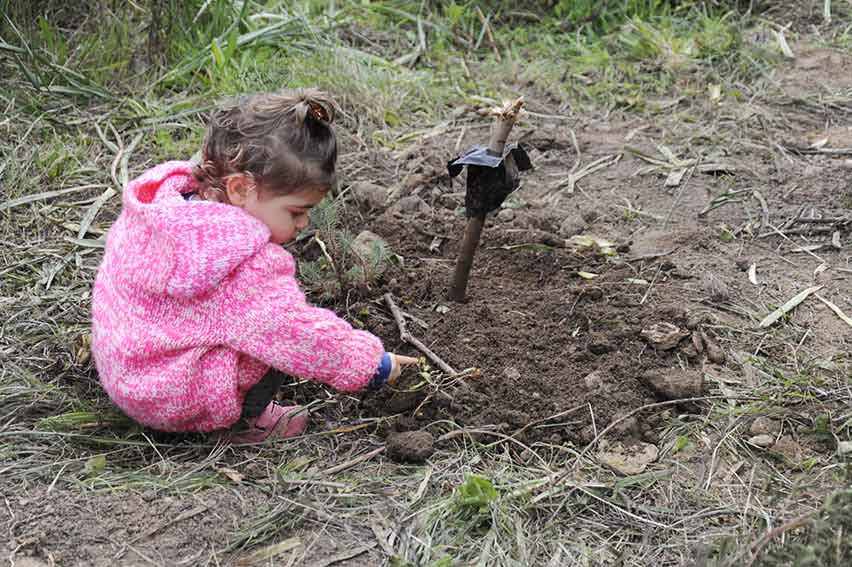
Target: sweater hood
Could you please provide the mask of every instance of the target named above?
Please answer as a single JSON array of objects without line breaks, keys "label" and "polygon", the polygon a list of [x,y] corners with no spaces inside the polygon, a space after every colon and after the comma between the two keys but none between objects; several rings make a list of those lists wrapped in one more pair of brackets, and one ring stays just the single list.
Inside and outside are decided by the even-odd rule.
[{"label": "sweater hood", "polygon": [[127,184],[123,196],[123,210],[117,222],[123,223],[122,230],[111,232],[107,246],[107,255],[112,250],[117,262],[124,265],[126,272],[136,274],[132,283],[152,293],[187,298],[203,294],[214,288],[243,262],[254,255],[269,241],[270,233],[263,223],[236,206],[206,201],[187,201],[183,195],[195,191],[197,183],[192,174],[193,163],[174,161],[157,166]]}]

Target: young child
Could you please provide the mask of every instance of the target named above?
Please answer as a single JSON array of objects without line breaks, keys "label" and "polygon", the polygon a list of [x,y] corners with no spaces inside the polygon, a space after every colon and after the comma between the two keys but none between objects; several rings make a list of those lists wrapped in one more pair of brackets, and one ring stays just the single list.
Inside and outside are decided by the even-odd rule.
[{"label": "young child", "polygon": [[129,183],[123,193],[123,210],[109,232],[105,255],[95,281],[92,306],[93,354],[102,385],[115,404],[136,421],[157,430],[206,432],[231,428],[227,437],[236,442],[259,442],[271,436],[289,437],[301,434],[308,424],[304,410],[297,406],[283,406],[272,400],[286,374],[322,382],[347,393],[395,382],[403,365],[414,364],[416,359],[385,352],[378,337],[354,328],[328,310],[309,306],[295,279],[295,260],[280,245],[292,240],[308,223],[308,214],[334,184],[337,142],[331,125],[337,105],[321,92],[310,90],[250,96],[212,114],[199,165],[176,161],[160,164]]}]

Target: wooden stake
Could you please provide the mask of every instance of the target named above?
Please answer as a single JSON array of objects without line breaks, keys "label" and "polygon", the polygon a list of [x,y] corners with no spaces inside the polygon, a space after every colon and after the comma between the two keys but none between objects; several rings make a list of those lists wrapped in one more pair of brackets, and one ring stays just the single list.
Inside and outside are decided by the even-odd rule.
[{"label": "wooden stake", "polygon": [[[471,268],[485,222],[486,214],[471,216],[467,224],[462,242],[449,291],[449,299],[458,302],[464,301]],[[491,154],[502,156],[508,137],[521,112],[523,104],[523,96],[514,101],[507,102],[501,107],[493,109],[490,113],[497,118],[492,125],[488,149]]]}]

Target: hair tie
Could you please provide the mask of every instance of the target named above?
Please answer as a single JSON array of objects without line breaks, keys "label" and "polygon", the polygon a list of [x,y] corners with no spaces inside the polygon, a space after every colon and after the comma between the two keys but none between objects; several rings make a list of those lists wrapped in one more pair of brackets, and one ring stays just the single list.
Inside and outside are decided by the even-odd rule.
[{"label": "hair tie", "polygon": [[326,108],[321,104],[313,100],[303,100],[307,107],[308,111],[314,119],[327,123],[331,123],[332,117]]}]

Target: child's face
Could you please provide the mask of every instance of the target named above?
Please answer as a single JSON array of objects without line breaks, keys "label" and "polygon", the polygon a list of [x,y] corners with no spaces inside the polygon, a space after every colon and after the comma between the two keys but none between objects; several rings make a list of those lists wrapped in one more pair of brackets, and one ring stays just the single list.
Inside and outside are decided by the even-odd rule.
[{"label": "child's face", "polygon": [[271,241],[277,244],[282,244],[293,240],[309,223],[309,210],[324,198],[325,192],[318,189],[309,188],[285,195],[278,195],[255,188],[246,193],[244,202],[240,206],[247,212],[264,223],[269,229],[271,233]]}]

